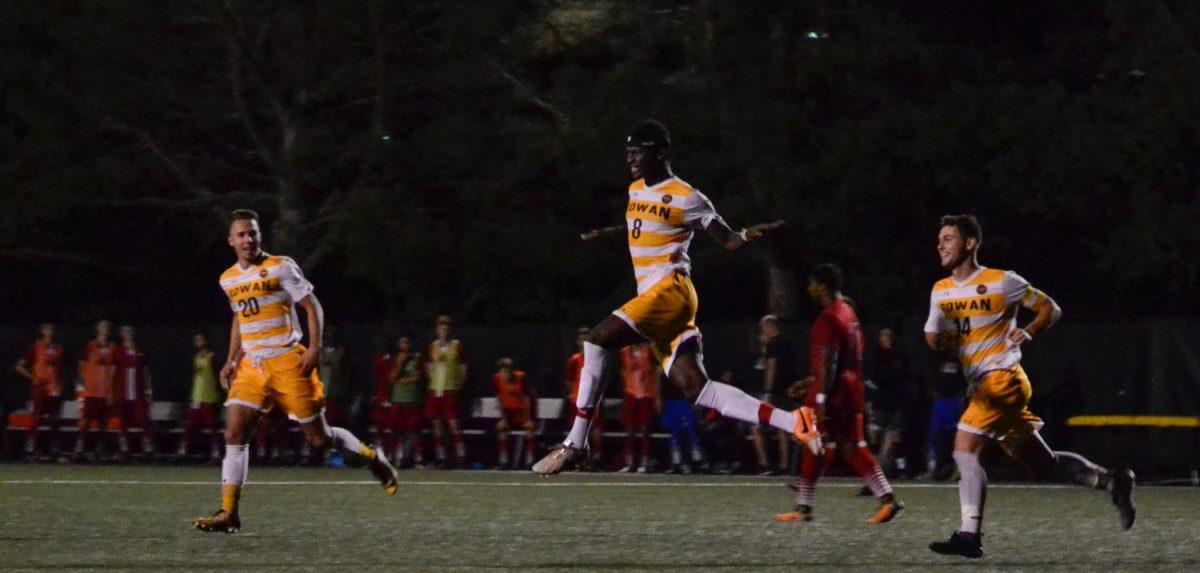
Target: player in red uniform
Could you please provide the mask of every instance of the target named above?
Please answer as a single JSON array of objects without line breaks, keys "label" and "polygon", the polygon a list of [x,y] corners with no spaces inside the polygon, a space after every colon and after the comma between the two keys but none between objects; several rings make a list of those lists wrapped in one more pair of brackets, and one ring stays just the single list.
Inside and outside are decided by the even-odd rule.
[{"label": "player in red uniform", "polygon": [[40,337],[28,350],[15,367],[17,373],[30,381],[33,425],[27,436],[25,449],[30,461],[37,461],[37,444],[42,424],[48,425],[50,432],[48,450],[53,454],[58,455],[58,432],[60,423],[61,371],[63,356],[62,346],[54,340],[54,325],[47,323],[40,326]]},{"label": "player in red uniform", "polygon": [[531,413],[533,401],[537,398],[535,392],[526,382],[525,372],[512,369],[512,358],[501,358],[497,364],[498,371],[492,376],[496,396],[499,400],[502,416],[496,425],[498,444],[498,469],[507,469],[509,463],[507,442],[510,429],[521,429],[524,433],[524,468],[533,465],[534,429]]},{"label": "player in red uniform", "polygon": [[[628,346],[622,349],[620,355],[621,375],[624,382],[621,420],[627,431],[625,446],[625,455],[626,465],[619,471],[624,472],[633,471],[636,467],[637,473],[647,473],[651,458],[649,434],[653,418],[657,412],[662,410],[659,386],[662,375],[648,343]],[[640,436],[641,465],[635,466],[634,446],[635,436]]]},{"label": "player in red uniform", "polygon": [[[577,330],[576,344],[576,351],[568,360],[565,374],[566,396],[566,405],[564,409],[569,424],[577,418],[576,400],[578,393],[584,360],[583,349],[583,344],[590,331],[587,327],[582,327]],[[596,408],[593,413],[591,423],[591,436],[589,440],[589,445],[591,449],[590,464],[601,459],[602,455],[603,417],[602,408]]]},{"label": "player in red uniform", "polygon": [[811,379],[805,398],[806,405],[817,410],[818,428],[823,428],[824,453],[818,456],[808,449],[802,450],[801,472],[796,484],[796,507],[794,511],[776,516],[777,521],[811,521],[816,483],[839,450],[845,460],[863,480],[865,484],[880,501],[880,507],[867,523],[885,523],[891,521],[902,509],[881,469],[869,450],[864,435],[865,388],[862,372],[864,341],[860,324],[854,311],[840,293],[844,279],[841,270],[833,264],[821,264],[810,273],[808,292],[812,299],[824,309],[813,326],[810,348]]},{"label": "player in red uniform", "polygon": [[375,384],[370,399],[370,420],[374,430],[375,444],[385,444],[389,442],[383,437],[385,432],[389,427],[391,402],[390,397],[391,387],[393,383],[392,376],[395,365],[392,353],[387,350],[386,343],[380,342],[381,347],[379,351],[372,355],[372,373]]},{"label": "player in red uniform", "polygon": [[103,451],[103,435],[107,428],[113,396],[112,387],[115,370],[114,364],[118,349],[110,339],[111,324],[103,320],[96,323],[96,337],[86,344],[79,361],[78,370],[83,386],[79,399],[80,407],[79,430],[75,447],[75,455],[78,459],[83,453],[85,436],[89,433],[91,425],[95,424],[99,433],[96,442],[96,451],[97,458]]},{"label": "player in red uniform", "polygon": [[130,450],[127,435],[128,431],[133,428],[138,428],[142,437],[142,453],[147,459],[154,455],[154,442],[153,429],[149,419],[149,406],[152,400],[152,378],[144,354],[138,349],[134,336],[134,328],[129,325],[122,325],[119,330],[121,344],[114,361],[116,369],[113,403],[121,420],[121,427],[118,437],[119,452],[122,458],[128,458]]}]

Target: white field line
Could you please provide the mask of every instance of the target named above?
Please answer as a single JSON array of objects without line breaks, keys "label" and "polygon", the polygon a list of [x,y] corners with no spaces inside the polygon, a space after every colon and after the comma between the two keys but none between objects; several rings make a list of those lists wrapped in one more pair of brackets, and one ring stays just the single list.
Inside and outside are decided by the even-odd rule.
[{"label": "white field line", "polygon": [[[640,487],[653,488],[781,488],[785,482],[736,481],[732,482],[617,481],[540,481],[520,482],[401,480],[400,486],[496,487],[510,487],[605,488]],[[164,480],[0,480],[0,485],[112,485],[135,486],[214,486],[219,483],[216,479],[208,481]],[[257,486],[347,486],[378,485],[377,481],[357,480],[306,480],[302,481],[248,481],[246,485]],[[1078,487],[1064,484],[1035,484],[1015,483],[1011,484],[989,484],[989,489],[1069,489]],[[901,483],[895,486],[897,490],[912,489],[945,489],[958,488],[954,483]],[[862,483],[847,480],[822,482],[819,487],[862,488]]]}]

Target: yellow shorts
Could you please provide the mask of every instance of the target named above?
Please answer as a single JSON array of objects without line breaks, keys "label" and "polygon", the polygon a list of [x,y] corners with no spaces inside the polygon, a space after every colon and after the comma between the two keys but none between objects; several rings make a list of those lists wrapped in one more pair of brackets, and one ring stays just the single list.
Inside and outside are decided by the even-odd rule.
[{"label": "yellow shorts", "polygon": [[1021,367],[1017,366],[1010,370],[996,370],[985,373],[968,399],[968,403],[958,425],[960,430],[990,437],[997,440],[1003,448],[1011,454],[1043,426],[1043,422],[1029,410],[1028,406],[1032,393],[1030,381]]},{"label": "yellow shorts", "polygon": [[258,365],[250,357],[243,357],[239,364],[225,405],[240,405],[267,412],[277,403],[289,418],[300,423],[310,422],[317,418],[323,410],[325,401],[323,386],[315,369],[307,378],[301,375],[302,358],[305,351],[303,346],[298,345],[281,355],[261,360]]},{"label": "yellow shorts", "polygon": [[651,342],[651,348],[660,362],[664,373],[669,373],[679,347],[686,341],[700,336],[700,332],[695,323],[698,301],[694,286],[689,276],[684,273],[676,272],[661,279],[644,292],[626,303],[613,314],[624,321]]}]

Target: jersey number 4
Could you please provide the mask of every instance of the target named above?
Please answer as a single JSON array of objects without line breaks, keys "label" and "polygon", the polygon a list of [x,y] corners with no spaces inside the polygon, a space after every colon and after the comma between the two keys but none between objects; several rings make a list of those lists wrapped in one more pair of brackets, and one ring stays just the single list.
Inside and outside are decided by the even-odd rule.
[{"label": "jersey number 4", "polygon": [[957,329],[960,336],[970,334],[971,330],[971,326],[970,322],[969,317],[964,317],[960,318],[952,319]]},{"label": "jersey number 4", "polygon": [[241,316],[247,318],[259,314],[260,310],[259,304],[255,297],[244,299],[237,302]]}]

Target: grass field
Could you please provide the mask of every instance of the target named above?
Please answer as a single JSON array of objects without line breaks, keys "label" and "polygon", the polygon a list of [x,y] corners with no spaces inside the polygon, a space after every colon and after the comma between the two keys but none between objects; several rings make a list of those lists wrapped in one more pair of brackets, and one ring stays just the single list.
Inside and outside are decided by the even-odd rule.
[{"label": "grass field", "polygon": [[871,499],[855,497],[856,483],[832,479],[818,492],[817,521],[805,524],[773,523],[772,514],[790,508],[790,495],[780,478],[583,474],[541,478],[522,473],[462,472],[404,472],[401,493],[388,498],[363,469],[252,468],[242,507],[243,532],[236,535],[206,534],[190,529],[189,519],[215,510],[218,468],[38,466],[0,464],[0,506],[3,512],[0,568],[7,570],[259,570],[266,571],[339,570],[353,571],[524,570],[728,571],[855,570],[1041,571],[1054,570],[1129,571],[1200,571],[1200,488],[1143,488],[1138,491],[1139,521],[1131,532],[1120,532],[1112,506],[1100,494],[1063,487],[999,485],[989,490],[984,560],[974,561],[933,555],[925,545],[950,533],[957,524],[957,490],[951,485],[899,482],[896,490],[909,508],[891,525],[869,526],[861,523],[875,508]]}]

